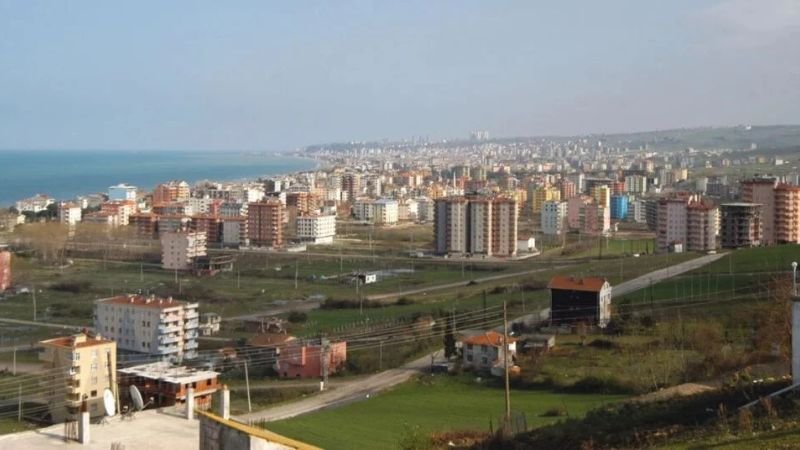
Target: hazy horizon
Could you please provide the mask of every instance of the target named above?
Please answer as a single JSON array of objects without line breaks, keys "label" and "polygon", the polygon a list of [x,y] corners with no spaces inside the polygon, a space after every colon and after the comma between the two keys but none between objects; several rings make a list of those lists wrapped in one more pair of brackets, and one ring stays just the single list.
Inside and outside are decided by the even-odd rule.
[{"label": "hazy horizon", "polygon": [[611,134],[705,127],[793,124],[800,115],[800,2],[793,0],[682,0],[660,4],[633,1],[587,2],[407,2],[402,4],[365,2],[268,4],[245,0],[232,6],[209,1],[123,4],[0,0],[0,150],[282,151],[331,142],[398,140],[427,136],[434,140],[466,138],[471,130],[488,130],[493,137]]}]

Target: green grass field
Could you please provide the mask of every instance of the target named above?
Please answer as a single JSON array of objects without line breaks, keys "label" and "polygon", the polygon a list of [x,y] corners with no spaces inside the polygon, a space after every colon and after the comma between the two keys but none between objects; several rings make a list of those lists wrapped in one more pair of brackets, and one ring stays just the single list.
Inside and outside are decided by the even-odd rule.
[{"label": "green grass field", "polygon": [[[265,427],[272,431],[328,449],[351,449],[355,448],[384,449],[396,448],[407,427],[418,427],[422,433],[466,429],[488,431],[490,419],[496,427],[504,411],[504,390],[475,382],[471,376],[451,377],[444,374],[432,378],[428,376],[405,383],[396,388],[363,401],[332,410],[324,411],[284,421],[268,423]],[[512,395],[512,409],[516,412],[525,413],[529,427],[536,427],[551,423],[559,419],[541,416],[549,409],[558,408],[565,409],[570,417],[580,417],[589,410],[607,403],[621,401],[623,396],[562,394],[541,390],[513,390]]]}]

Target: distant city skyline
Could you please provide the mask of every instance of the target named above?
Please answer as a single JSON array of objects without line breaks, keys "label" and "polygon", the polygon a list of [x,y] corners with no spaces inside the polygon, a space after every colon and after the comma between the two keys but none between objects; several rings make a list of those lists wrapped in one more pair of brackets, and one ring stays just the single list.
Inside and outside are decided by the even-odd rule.
[{"label": "distant city skyline", "polygon": [[230,5],[208,1],[163,3],[151,1],[122,4],[89,1],[78,3],[0,0],[0,149],[232,149],[281,151],[319,143],[411,138],[467,138],[472,130],[487,130],[492,137],[616,133],[703,126],[794,124],[800,116],[800,0],[679,0],[661,3],[628,1],[551,3],[541,1],[469,2],[302,2],[283,4],[243,1]]}]

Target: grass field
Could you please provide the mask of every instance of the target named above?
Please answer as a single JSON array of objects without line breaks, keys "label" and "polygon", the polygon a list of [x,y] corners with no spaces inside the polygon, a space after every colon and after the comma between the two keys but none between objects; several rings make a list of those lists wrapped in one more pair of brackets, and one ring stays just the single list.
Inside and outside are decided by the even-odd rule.
[{"label": "grass field", "polygon": [[[429,432],[467,429],[488,431],[490,419],[496,426],[504,411],[504,401],[503,390],[477,383],[470,376],[451,377],[444,374],[432,378],[428,376],[404,384],[394,389],[363,401],[332,410],[324,411],[284,421],[268,423],[265,428],[275,432],[329,449],[351,449],[356,448],[385,449],[396,448],[407,427],[418,427],[421,432]],[[525,413],[529,427],[535,427],[555,422],[557,418],[541,416],[547,411],[554,408],[566,410],[570,417],[580,417],[589,410],[604,404],[620,401],[623,396],[601,395],[577,395],[535,390],[513,390],[512,395],[512,409],[516,412]]]}]

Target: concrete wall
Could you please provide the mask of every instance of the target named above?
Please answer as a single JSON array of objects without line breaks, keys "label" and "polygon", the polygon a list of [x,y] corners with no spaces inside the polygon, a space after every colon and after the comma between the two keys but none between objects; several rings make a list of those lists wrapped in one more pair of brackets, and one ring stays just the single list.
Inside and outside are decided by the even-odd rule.
[{"label": "concrete wall", "polygon": [[198,412],[200,421],[199,442],[199,450],[320,450],[313,446],[278,435],[262,429],[248,426],[207,413]]}]

